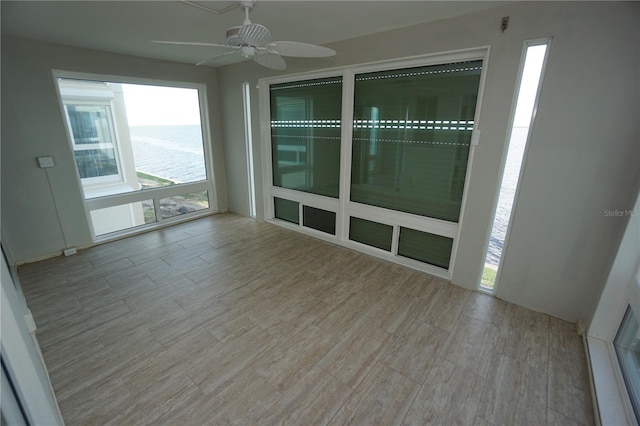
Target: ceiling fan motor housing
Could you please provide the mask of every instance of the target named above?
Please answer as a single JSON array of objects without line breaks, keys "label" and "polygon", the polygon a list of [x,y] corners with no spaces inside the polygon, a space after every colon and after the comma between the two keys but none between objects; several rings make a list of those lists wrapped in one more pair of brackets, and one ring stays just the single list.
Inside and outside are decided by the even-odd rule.
[{"label": "ceiling fan motor housing", "polygon": [[227,44],[231,46],[240,46],[242,43],[239,34],[241,27],[242,26],[235,26],[237,27],[232,27],[227,30],[226,35]]}]

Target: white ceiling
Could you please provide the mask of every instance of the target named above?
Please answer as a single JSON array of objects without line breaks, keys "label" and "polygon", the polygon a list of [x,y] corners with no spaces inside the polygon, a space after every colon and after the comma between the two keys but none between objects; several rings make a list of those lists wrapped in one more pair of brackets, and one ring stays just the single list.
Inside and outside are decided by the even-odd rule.
[{"label": "white ceiling", "polygon": [[[227,27],[241,25],[244,16],[238,7],[218,15],[179,1],[9,1],[1,0],[1,29],[3,34],[130,55],[188,63],[195,63],[225,50],[218,48],[153,44],[150,40],[164,40],[214,42],[224,42]],[[497,6],[506,2],[500,1],[273,1],[261,0],[250,14],[252,21],[266,26],[271,30],[274,40],[288,40],[319,44],[324,44],[425,22],[449,18]],[[235,5],[233,1],[198,1],[197,3],[213,9],[222,9]],[[217,66],[235,61],[227,57],[210,65]]]}]

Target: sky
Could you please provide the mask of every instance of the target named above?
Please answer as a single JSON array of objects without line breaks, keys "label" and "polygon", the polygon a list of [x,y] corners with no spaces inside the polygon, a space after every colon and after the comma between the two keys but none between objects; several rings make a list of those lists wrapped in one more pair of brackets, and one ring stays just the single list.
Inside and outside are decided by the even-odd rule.
[{"label": "sky", "polygon": [[147,125],[200,125],[200,115],[198,97],[198,91],[194,89],[177,88],[134,84],[122,84],[127,112],[128,124],[132,126]]},{"label": "sky", "polygon": [[514,121],[514,127],[528,127],[530,122],[535,100],[540,75],[547,45],[542,45],[529,47],[527,51],[520,90],[518,97]]}]

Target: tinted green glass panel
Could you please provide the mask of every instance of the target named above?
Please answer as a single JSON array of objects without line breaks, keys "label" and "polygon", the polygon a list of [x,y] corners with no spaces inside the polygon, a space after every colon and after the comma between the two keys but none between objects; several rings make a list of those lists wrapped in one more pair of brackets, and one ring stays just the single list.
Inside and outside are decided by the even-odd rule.
[{"label": "tinted green glass panel", "polygon": [[354,217],[350,217],[349,239],[355,241],[368,245],[382,249],[387,251],[391,251],[392,238],[393,232],[393,226],[382,224],[375,222]]},{"label": "tinted green glass panel", "polygon": [[481,71],[483,61],[475,61],[356,75],[355,82],[351,192],[352,201],[454,222],[458,222],[462,198]]},{"label": "tinted green glass panel", "polygon": [[407,228],[400,228],[400,236],[398,250],[398,255],[424,262],[447,269],[449,268],[453,239],[429,233],[419,231]]},{"label": "tinted green glass panel", "polygon": [[341,115],[342,105],[342,77],[310,80],[273,85],[270,88],[273,185],[281,187],[337,198],[339,194]]},{"label": "tinted green glass panel", "polygon": [[303,206],[303,222],[304,226],[311,228],[334,235],[335,235],[336,219],[336,213],[334,212],[328,211],[307,206]]},{"label": "tinted green glass panel", "polygon": [[274,196],[274,201],[275,217],[279,219],[294,223],[299,225],[299,203],[292,201],[275,197]]}]

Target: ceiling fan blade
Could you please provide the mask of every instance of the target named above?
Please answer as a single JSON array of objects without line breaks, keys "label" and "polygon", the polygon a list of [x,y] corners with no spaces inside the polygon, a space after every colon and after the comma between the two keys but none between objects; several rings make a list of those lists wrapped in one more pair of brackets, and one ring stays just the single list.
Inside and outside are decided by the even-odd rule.
[{"label": "ceiling fan blade", "polygon": [[153,43],[165,44],[182,45],[206,46],[213,47],[218,47],[238,49],[240,46],[232,46],[225,44],[217,43],[195,42],[168,41],[164,41],[152,40]]},{"label": "ceiling fan blade", "polygon": [[223,57],[237,53],[235,50],[233,51],[231,51],[220,54],[214,56],[200,61],[201,62],[196,63],[196,66],[199,66],[213,61],[219,58]]},{"label": "ceiling fan blade", "polygon": [[286,69],[286,63],[282,57],[275,53],[264,51],[265,52],[260,52],[253,58],[257,63],[271,69],[278,70],[282,70]]},{"label": "ceiling fan blade", "polygon": [[273,51],[283,56],[298,57],[326,57],[333,56],[336,54],[335,50],[325,47],[317,45],[305,43],[288,41],[276,41],[268,45],[269,50]]},{"label": "ceiling fan blade", "polygon": [[255,24],[251,23],[251,24],[244,25],[239,29],[238,36],[241,42],[251,45],[256,46],[264,46],[268,44],[271,40],[271,34],[269,30],[264,26],[259,24]]}]

